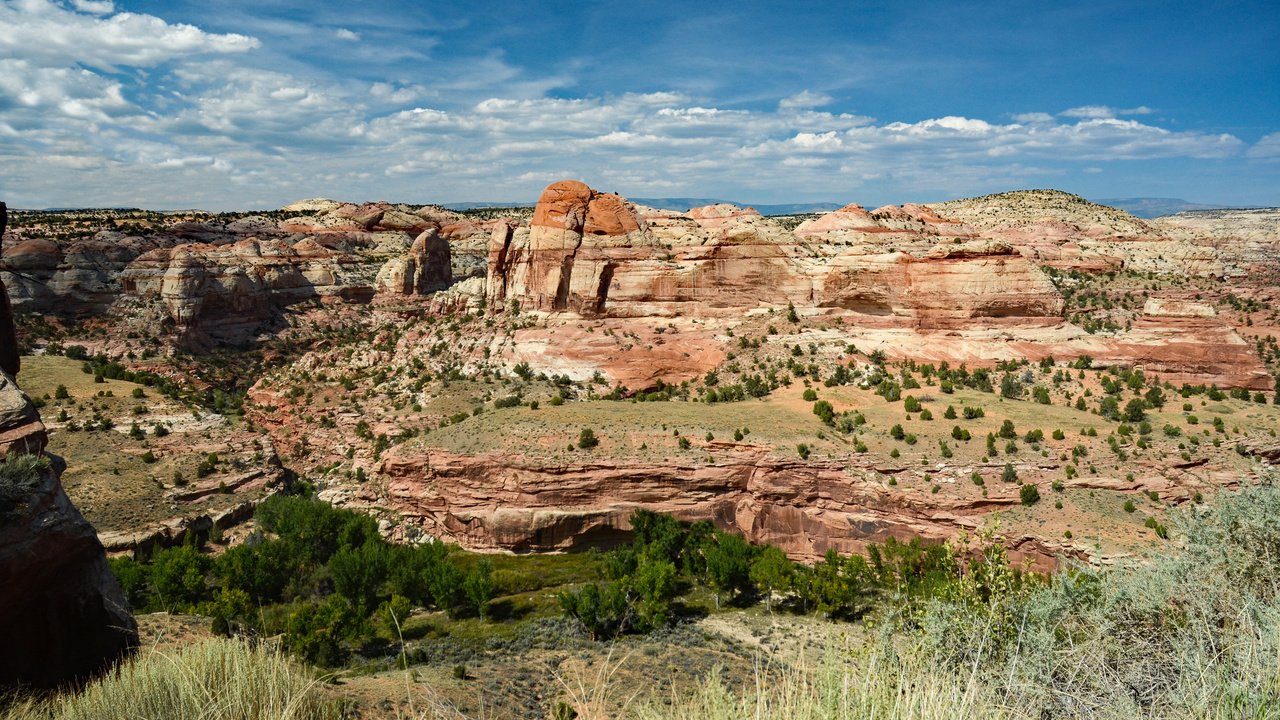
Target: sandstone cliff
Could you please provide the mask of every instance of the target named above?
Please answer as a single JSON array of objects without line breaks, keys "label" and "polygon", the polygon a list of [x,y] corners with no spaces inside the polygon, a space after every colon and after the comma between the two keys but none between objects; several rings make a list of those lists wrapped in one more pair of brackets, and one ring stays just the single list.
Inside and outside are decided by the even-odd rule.
[{"label": "sandstone cliff", "polygon": [[[545,551],[608,545],[625,537],[631,512],[641,507],[689,520],[711,520],[722,529],[739,533],[754,542],[774,544],[795,558],[815,560],[831,548],[843,553],[864,551],[867,543],[918,537],[942,542],[962,530],[977,528],[990,511],[1018,504],[1016,494],[977,500],[932,496],[926,503],[889,492],[873,465],[853,466],[846,462],[815,462],[779,459],[760,449],[734,450],[713,465],[679,463],[641,464],[600,461],[558,466],[500,455],[466,456],[440,450],[407,447],[393,451],[380,468],[389,478],[386,503],[404,519],[429,534],[483,550]],[[1014,557],[1024,557],[1044,568],[1054,568],[1058,557],[1079,555],[1071,546],[1013,537],[1010,544],[1022,548]]]}]

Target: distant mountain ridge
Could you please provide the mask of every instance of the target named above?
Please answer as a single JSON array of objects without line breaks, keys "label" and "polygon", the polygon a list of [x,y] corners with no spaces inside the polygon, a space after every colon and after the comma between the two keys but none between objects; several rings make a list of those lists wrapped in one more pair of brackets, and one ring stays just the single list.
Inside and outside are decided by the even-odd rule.
[{"label": "distant mountain ridge", "polygon": [[1137,197],[1135,198],[1118,198],[1100,199],[1093,202],[1126,211],[1140,218],[1149,219],[1189,211],[1231,209],[1247,209],[1253,206],[1236,206],[1190,202],[1182,199],[1173,198]]}]

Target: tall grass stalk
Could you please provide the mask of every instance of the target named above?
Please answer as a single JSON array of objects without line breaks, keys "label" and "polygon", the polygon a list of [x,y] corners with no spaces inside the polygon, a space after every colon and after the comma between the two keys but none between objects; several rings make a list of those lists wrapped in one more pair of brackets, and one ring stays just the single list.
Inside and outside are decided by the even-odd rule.
[{"label": "tall grass stalk", "polygon": [[1015,717],[993,697],[979,676],[960,677],[928,663],[918,653],[899,656],[888,647],[880,646],[849,652],[830,650],[815,667],[802,663],[786,668],[757,667],[754,685],[736,692],[725,685],[715,671],[690,694],[673,694],[668,704],[656,699],[638,705],[630,715],[637,720],[998,720]]},{"label": "tall grass stalk", "polygon": [[74,693],[40,701],[25,701],[0,713],[4,720],[316,720],[338,717],[335,706],[321,696],[314,674],[282,655],[278,650],[237,640],[209,640],[185,647],[170,654],[154,651],[146,652],[111,674]]}]

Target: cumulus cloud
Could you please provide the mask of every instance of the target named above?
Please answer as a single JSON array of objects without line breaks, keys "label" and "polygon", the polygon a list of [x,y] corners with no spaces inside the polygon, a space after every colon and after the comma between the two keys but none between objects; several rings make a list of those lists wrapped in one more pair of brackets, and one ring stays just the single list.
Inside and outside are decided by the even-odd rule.
[{"label": "cumulus cloud", "polygon": [[107,14],[114,11],[114,3],[110,0],[72,0],[73,7],[79,11],[96,14]]},{"label": "cumulus cloud", "polygon": [[[254,60],[259,41],[243,35],[214,33],[147,15],[117,12],[113,3],[95,0],[0,0],[0,166],[0,191],[15,202],[34,205],[135,205],[155,207],[267,207],[315,195],[431,201],[533,198],[547,181],[569,176],[630,194],[684,193],[724,187],[724,193],[853,199],[861,187],[906,187],[943,195],[1042,184],[1072,169],[1091,174],[1109,162],[1180,158],[1280,158],[1280,134],[1269,135],[1251,147],[1232,135],[1170,130],[1144,118],[1146,107],[1079,106],[1059,113],[1027,112],[992,119],[945,113],[909,120],[828,111],[832,97],[807,89],[784,98],[774,108],[752,109],[676,92],[573,95],[564,77],[529,77],[494,53],[469,59],[455,71],[369,81]],[[355,42],[360,34],[338,27],[335,36]]]},{"label": "cumulus cloud", "polygon": [[48,67],[78,64],[110,70],[120,66],[151,67],[174,58],[199,53],[239,53],[259,47],[259,41],[251,37],[235,34],[210,34],[188,24],[170,24],[155,16],[125,12],[105,16],[113,7],[111,3],[81,2],[76,6],[89,12],[80,12],[49,0],[10,0],[0,3],[0,52]]},{"label": "cumulus cloud", "polygon": [[779,109],[806,109],[825,106],[831,103],[833,99],[831,96],[824,93],[813,92],[806,89],[799,93],[783,99],[778,104]]},{"label": "cumulus cloud", "polygon": [[1272,161],[1280,161],[1280,132],[1269,134],[1261,138],[1247,151],[1246,155],[1252,159]]}]

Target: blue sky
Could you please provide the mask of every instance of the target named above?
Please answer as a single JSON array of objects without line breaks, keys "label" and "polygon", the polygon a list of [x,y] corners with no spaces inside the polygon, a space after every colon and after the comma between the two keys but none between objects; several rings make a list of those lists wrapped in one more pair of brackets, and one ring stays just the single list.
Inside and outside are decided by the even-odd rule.
[{"label": "blue sky", "polygon": [[1157,196],[1227,204],[1280,205],[1280,13],[1268,2],[787,2],[387,2],[304,3],[285,0],[0,0],[0,198],[17,207],[126,205],[154,208],[269,209],[303,197],[430,202],[532,200],[548,182],[570,176],[625,195],[719,197],[759,203],[821,201],[879,204],[939,200],[1027,187],[1055,187],[1094,198]]}]

